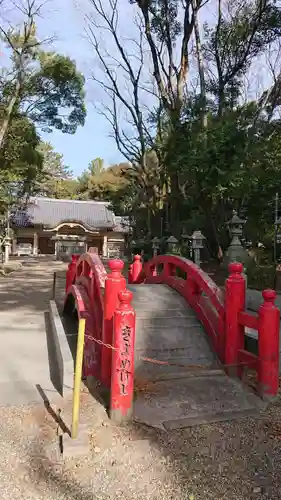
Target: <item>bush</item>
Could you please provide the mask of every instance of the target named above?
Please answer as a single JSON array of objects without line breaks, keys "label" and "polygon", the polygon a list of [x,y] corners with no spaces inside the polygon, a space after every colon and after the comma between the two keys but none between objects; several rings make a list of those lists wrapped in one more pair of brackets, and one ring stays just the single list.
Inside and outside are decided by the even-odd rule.
[{"label": "bush", "polygon": [[247,282],[248,288],[259,290],[263,290],[268,288],[275,289],[275,280],[276,270],[274,264],[268,264],[266,265],[253,265],[249,266],[246,271],[247,275]]}]

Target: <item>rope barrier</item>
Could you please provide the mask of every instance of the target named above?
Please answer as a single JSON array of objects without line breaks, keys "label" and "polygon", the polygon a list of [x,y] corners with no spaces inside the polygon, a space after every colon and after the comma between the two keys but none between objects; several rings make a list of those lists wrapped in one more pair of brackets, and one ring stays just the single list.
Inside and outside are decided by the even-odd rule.
[{"label": "rope barrier", "polygon": [[[137,356],[140,360],[154,364],[160,365],[171,366],[176,366],[181,368],[190,369],[207,369],[211,370],[215,368],[213,367],[215,366],[194,364],[194,365],[172,362],[165,360],[160,360],[153,358],[145,356]],[[85,338],[86,338],[98,344],[117,352],[122,353],[122,350],[100,340],[92,336],[85,334]],[[223,364],[217,360],[218,366],[217,368],[233,368],[241,366],[247,366],[256,362],[255,360],[247,362],[241,362],[233,364]],[[166,348],[165,350],[157,349],[150,349],[159,352],[170,352],[179,350],[183,350],[187,349],[183,347],[179,348],[170,349]],[[144,351],[144,349],[139,348],[135,351]],[[77,335],[75,334],[69,334],[72,335]]]}]

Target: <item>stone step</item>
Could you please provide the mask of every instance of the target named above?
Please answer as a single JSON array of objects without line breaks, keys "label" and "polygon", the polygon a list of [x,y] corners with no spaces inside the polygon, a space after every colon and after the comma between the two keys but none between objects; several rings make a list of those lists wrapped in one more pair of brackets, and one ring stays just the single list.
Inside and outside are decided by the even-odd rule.
[{"label": "stone step", "polygon": [[201,325],[196,318],[180,317],[175,317],[141,318],[136,317],[136,322],[137,328],[150,328],[154,327],[163,328],[172,328],[174,329],[179,327],[187,329],[195,327],[196,328]]},{"label": "stone step", "polygon": [[158,381],[137,394],[137,398],[134,405],[134,418],[138,422],[164,430],[173,430],[196,425],[219,421],[238,419],[243,417],[257,414],[264,406],[260,399],[235,380],[222,375],[200,376],[200,372],[197,377],[190,377]]},{"label": "stone step", "polygon": [[192,328],[178,327],[151,326],[141,327],[137,322],[136,327],[136,346],[154,349],[164,349],[185,348],[186,345],[191,345],[196,346],[196,344],[202,342],[205,346],[207,341],[208,349],[210,349],[209,342],[201,324],[195,324]]},{"label": "stone step", "polygon": [[195,346],[190,344],[184,348],[172,350],[172,349],[159,350],[147,348],[136,348],[135,357],[147,357],[164,361],[176,362],[185,363],[191,363],[192,359],[205,358],[211,360],[215,359],[214,355],[207,350],[208,345],[202,343]]},{"label": "stone step", "polygon": [[146,381],[150,383],[154,383],[159,380],[165,380],[174,379],[192,376],[197,378],[202,371],[205,373],[209,371],[209,376],[212,370],[217,369],[218,365],[210,360],[198,360],[198,362],[193,364],[190,366],[186,365],[180,367],[178,362],[173,365],[161,365],[148,362],[140,362],[142,363],[135,362],[135,380],[139,381]]},{"label": "stone step", "polygon": [[[142,377],[140,378],[136,376],[136,388],[140,387],[140,381],[144,384],[152,384],[152,385],[158,381],[167,380],[174,380],[190,378],[194,379],[199,377],[221,376],[225,376],[225,371],[219,368],[220,364],[213,363],[200,368],[196,368],[182,369],[173,371],[169,371],[169,373],[160,372],[153,374],[156,376],[152,381],[150,378]],[[147,373],[150,375],[150,372]]]},{"label": "stone step", "polygon": [[137,319],[138,318],[144,319],[149,318],[157,318],[162,319],[168,317],[173,317],[171,318],[180,317],[184,317],[189,319],[192,318],[196,320],[197,320],[195,313],[191,310],[186,309],[188,308],[175,310],[171,309],[166,309],[162,311],[151,309],[144,309],[140,308],[140,309],[135,310]]},{"label": "stone step", "polygon": [[136,354],[146,356],[153,357],[157,357],[163,359],[167,359],[172,357],[176,358],[183,357],[195,349],[198,352],[209,352],[209,345],[208,340],[203,338],[203,339],[198,340],[195,344],[194,339],[187,338],[183,344],[179,348],[176,343],[167,342],[166,344],[158,347],[154,347],[149,344],[142,346],[140,342],[136,344]]}]

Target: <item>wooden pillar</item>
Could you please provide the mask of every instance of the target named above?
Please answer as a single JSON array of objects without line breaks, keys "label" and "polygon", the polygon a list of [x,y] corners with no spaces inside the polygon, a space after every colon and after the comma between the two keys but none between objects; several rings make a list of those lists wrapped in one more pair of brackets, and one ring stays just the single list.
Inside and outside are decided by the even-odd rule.
[{"label": "wooden pillar", "polygon": [[33,236],[33,255],[37,255],[38,253],[38,234],[36,231]]},{"label": "wooden pillar", "polygon": [[107,235],[104,235],[103,238],[103,243],[102,254],[104,258],[107,258],[108,256],[108,240]]},{"label": "wooden pillar", "polygon": [[225,364],[230,366],[227,373],[240,376],[242,375],[242,369],[238,365],[239,351],[244,348],[244,327],[239,322],[239,313],[245,310],[245,296],[246,292],[245,285],[245,280],[242,275],[243,269],[243,264],[234,262],[229,264],[229,276],[226,281],[225,296]]},{"label": "wooden pillar", "polygon": [[259,392],[261,396],[266,396],[273,397],[277,395],[279,386],[279,340],[280,318],[280,310],[275,306],[274,302],[276,298],[276,292],[273,290],[264,290],[262,293],[264,301],[260,307],[258,312],[259,316],[258,337],[259,364],[258,373],[258,378]]},{"label": "wooden pillar", "polygon": [[15,236],[12,241],[12,254],[15,255],[16,255],[17,249],[17,239]]}]

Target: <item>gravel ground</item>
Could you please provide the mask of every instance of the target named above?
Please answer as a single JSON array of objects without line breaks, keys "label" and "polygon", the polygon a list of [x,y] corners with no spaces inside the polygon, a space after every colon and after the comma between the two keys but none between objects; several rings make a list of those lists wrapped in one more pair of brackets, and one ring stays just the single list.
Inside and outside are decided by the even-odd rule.
[{"label": "gravel ground", "polygon": [[[53,451],[58,440],[56,423],[43,406],[20,408],[0,408],[0,417],[3,424],[0,428],[0,480],[2,499],[49,500],[94,500],[132,499],[179,500],[216,500],[281,499],[281,400],[277,402],[256,419],[249,418],[239,421],[195,427],[175,432],[166,433],[135,425],[122,428],[112,425],[101,406],[92,396],[85,392],[82,396],[81,421],[88,426],[90,437],[90,453],[85,457],[63,460],[56,458]],[[71,400],[65,406],[63,415],[68,425],[71,405]]]}]

